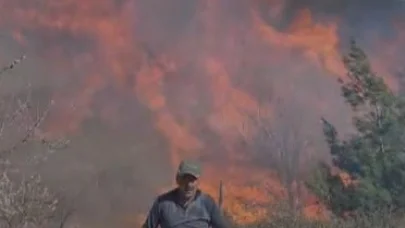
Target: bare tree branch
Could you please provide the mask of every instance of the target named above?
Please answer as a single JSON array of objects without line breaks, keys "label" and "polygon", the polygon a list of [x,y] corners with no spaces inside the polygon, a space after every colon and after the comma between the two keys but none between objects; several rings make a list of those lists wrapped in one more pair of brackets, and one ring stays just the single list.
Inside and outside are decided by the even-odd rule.
[{"label": "bare tree branch", "polygon": [[12,69],[17,65],[20,63],[21,63],[22,60],[26,59],[26,55],[22,55],[22,56],[14,60],[13,62],[6,66],[1,68],[0,71],[0,75],[4,75],[2,74]]},{"label": "bare tree branch", "polygon": [[14,181],[10,178],[9,173],[10,172],[4,171],[0,179],[0,215],[1,219],[0,221],[7,224],[9,228],[19,227],[23,227],[27,225],[34,225],[41,226],[46,224],[48,219],[55,213],[59,202],[42,183],[41,179],[39,175],[34,175],[27,179],[24,178],[20,181]]},{"label": "bare tree branch", "polygon": [[[63,227],[67,220],[75,211],[65,207],[61,202],[62,197],[55,194],[44,184],[39,174],[29,175],[29,178],[24,174],[19,171],[18,167],[10,163],[10,156],[19,149],[20,146],[32,140],[36,140],[36,135],[40,130],[40,126],[46,118],[52,104],[51,101],[46,107],[41,109],[33,102],[30,85],[29,84],[26,91],[18,91],[18,95],[12,94],[2,94],[0,98],[0,162],[0,199],[0,227],[9,228],[42,227],[40,228],[48,227],[57,220],[59,228]],[[26,58],[25,55],[17,59],[7,66],[0,69],[0,81],[6,72],[12,69],[23,60]],[[61,142],[53,143],[43,138],[39,140],[43,145],[60,147]]]},{"label": "bare tree branch", "polygon": [[[291,207],[295,210],[298,209],[298,199],[302,174],[301,165],[303,160],[307,155],[306,153],[310,145],[312,140],[309,133],[304,124],[305,120],[298,109],[299,105],[290,104],[278,102],[271,115],[260,110],[258,110],[256,115],[250,116],[249,123],[246,123],[245,128],[241,133],[252,149],[261,161],[266,160],[270,166],[277,171],[286,188]],[[250,129],[249,135],[245,131],[248,125]]]}]

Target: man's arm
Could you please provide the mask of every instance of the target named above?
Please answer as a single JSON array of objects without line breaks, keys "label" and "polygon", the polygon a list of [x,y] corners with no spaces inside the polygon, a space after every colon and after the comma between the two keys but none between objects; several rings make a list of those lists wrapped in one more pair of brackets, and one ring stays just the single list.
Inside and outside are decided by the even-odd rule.
[{"label": "man's arm", "polygon": [[221,210],[212,197],[208,196],[207,197],[206,201],[207,205],[207,208],[209,211],[211,218],[211,226],[214,228],[229,228],[229,227],[226,220],[225,219]]},{"label": "man's arm", "polygon": [[160,223],[160,212],[159,205],[159,201],[157,198],[153,204],[143,225],[142,228],[157,228]]}]

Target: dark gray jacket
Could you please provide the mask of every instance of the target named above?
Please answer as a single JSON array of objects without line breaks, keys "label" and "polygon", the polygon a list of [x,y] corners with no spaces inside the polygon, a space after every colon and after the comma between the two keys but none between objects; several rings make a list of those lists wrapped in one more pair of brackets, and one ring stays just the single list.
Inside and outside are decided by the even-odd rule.
[{"label": "dark gray jacket", "polygon": [[178,190],[175,189],[158,197],[153,204],[151,209],[143,226],[143,228],[156,228],[159,226],[162,228],[210,228],[208,227],[217,228],[228,228],[222,215],[221,211],[212,197],[199,191],[197,193],[195,200],[192,202],[185,208],[178,203]]}]

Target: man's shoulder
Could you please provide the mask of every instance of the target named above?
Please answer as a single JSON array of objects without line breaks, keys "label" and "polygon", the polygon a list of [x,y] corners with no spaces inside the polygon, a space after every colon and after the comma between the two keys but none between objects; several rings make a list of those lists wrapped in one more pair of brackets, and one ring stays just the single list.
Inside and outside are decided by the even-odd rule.
[{"label": "man's shoulder", "polygon": [[212,196],[207,193],[203,192],[200,192],[198,198],[199,200],[202,204],[206,208],[209,210],[210,210],[214,207],[216,206],[216,202]]},{"label": "man's shoulder", "polygon": [[200,190],[199,195],[198,197],[202,200],[209,203],[215,203],[215,201],[213,197],[209,194],[205,192],[201,191]]},{"label": "man's shoulder", "polygon": [[157,203],[168,202],[166,201],[171,201],[173,202],[175,200],[176,194],[177,189],[173,189],[157,196],[156,201]]}]

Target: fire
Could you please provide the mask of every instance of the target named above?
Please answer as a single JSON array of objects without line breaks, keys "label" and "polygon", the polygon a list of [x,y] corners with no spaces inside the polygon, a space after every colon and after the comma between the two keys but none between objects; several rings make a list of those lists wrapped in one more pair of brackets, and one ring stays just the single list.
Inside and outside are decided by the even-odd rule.
[{"label": "fire", "polygon": [[[264,102],[257,87],[264,88],[264,97],[290,96],[292,92],[299,93],[298,85],[287,85],[288,79],[295,80],[303,76],[301,66],[307,67],[311,73],[329,75],[333,77],[346,77],[341,58],[340,21],[336,19],[316,20],[311,11],[304,8],[284,30],[270,24],[268,20],[281,22],[285,6],[284,1],[235,1],[235,9],[241,14],[235,15],[228,13],[229,7],[226,1],[196,1],[195,14],[189,17],[191,21],[176,35],[166,35],[172,39],[163,39],[159,36],[166,33],[165,26],[155,24],[160,15],[150,16],[142,10],[152,6],[144,1],[85,0],[35,1],[32,5],[19,0],[0,1],[1,9],[0,27],[9,32],[15,41],[28,48],[46,42],[44,49],[39,51],[39,56],[53,62],[50,72],[68,71],[68,79],[75,82],[68,88],[55,92],[54,98],[60,106],[58,111],[53,114],[47,126],[50,132],[74,133],[81,130],[81,124],[86,119],[99,114],[93,111],[93,106],[100,92],[112,88],[126,94],[130,94],[150,111],[153,120],[150,124],[168,141],[171,165],[175,168],[181,159],[191,157],[209,157],[204,163],[206,171],[202,187],[216,198],[220,179],[225,181],[225,208],[238,223],[246,224],[265,218],[268,212],[268,204],[286,195],[285,190],[274,171],[257,166],[252,162],[248,151],[240,147],[241,133],[249,119],[248,115],[254,114],[260,109],[266,109],[270,119],[273,108],[269,100]],[[392,43],[380,44],[387,48],[383,58],[394,59],[399,49]],[[173,95],[167,92],[173,80],[194,82],[175,89],[181,96]],[[378,69],[386,75],[393,75],[385,69],[386,60],[372,57]],[[215,138],[215,143],[202,136],[198,130],[203,125]],[[259,9],[262,3],[272,6],[266,18]],[[119,113],[105,101],[109,113]],[[177,8],[186,3],[181,1],[173,1]],[[314,211],[314,207],[307,207],[308,215]],[[160,41],[159,45],[152,45],[155,40]],[[320,106],[315,99],[311,104]],[[390,79],[390,85],[394,86],[395,81]],[[306,94],[297,94],[297,99]],[[173,100],[180,104],[174,107]],[[398,38],[395,44],[402,41]]]},{"label": "fire", "polygon": [[275,202],[272,200],[285,196],[285,189],[281,186],[275,173],[268,170],[250,166],[229,166],[220,173],[216,167],[210,167],[204,175],[206,176],[202,183],[202,189],[206,191],[216,198],[218,198],[218,187],[221,180],[224,180],[224,207],[230,215],[237,223],[244,224],[248,224],[261,219],[265,219],[268,214],[269,203]]},{"label": "fire", "polygon": [[293,49],[302,49],[306,57],[318,66],[338,76],[344,75],[344,70],[340,57],[341,55],[338,49],[339,47],[339,38],[337,34],[337,23],[319,24],[313,20],[311,12],[307,9],[304,9],[289,27],[287,33],[281,33],[274,28],[269,26],[257,15],[256,11],[253,11],[253,15],[255,28],[264,41],[272,47],[279,47]]}]

